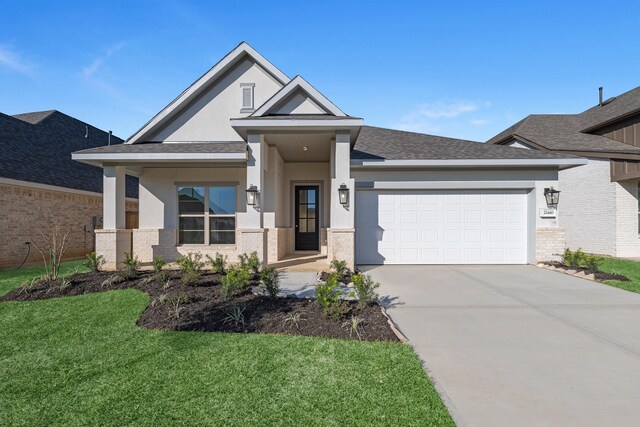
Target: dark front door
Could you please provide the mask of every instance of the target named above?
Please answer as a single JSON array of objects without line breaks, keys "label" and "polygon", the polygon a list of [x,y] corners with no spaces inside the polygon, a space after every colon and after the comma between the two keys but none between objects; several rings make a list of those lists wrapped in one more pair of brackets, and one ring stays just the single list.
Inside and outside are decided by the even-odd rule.
[{"label": "dark front door", "polygon": [[318,220],[319,204],[319,186],[295,186],[295,249],[301,251],[310,250],[319,251],[319,224]]}]

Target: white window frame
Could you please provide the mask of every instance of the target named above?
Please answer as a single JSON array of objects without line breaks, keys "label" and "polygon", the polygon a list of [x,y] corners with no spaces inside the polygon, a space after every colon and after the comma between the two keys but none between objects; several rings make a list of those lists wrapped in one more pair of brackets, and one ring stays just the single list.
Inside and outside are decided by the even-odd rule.
[{"label": "white window frame", "polygon": [[[241,91],[241,113],[250,113],[254,112],[254,99],[255,83],[240,83]],[[250,103],[245,105],[244,101],[244,93],[246,89],[250,89]]]},{"label": "white window frame", "polygon": [[[194,213],[180,214],[179,198],[177,204],[178,229],[176,234],[177,246],[213,246],[232,247],[236,245],[236,241],[238,201],[238,185],[229,183],[181,183],[176,185],[176,197],[178,198],[179,188],[204,188],[204,213]],[[213,214],[209,213],[210,192],[209,191],[210,188],[234,188],[235,192],[235,214]],[[233,231],[234,243],[210,243],[210,218],[222,218],[227,217],[235,218],[235,227]],[[188,218],[186,217],[199,218],[204,218],[204,243],[180,243],[180,218]],[[233,233],[229,230],[224,232]]]}]

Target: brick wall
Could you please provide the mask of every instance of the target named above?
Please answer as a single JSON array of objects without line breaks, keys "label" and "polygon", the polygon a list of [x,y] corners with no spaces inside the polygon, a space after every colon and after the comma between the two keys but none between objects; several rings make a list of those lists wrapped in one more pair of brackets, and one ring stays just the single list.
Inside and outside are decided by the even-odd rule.
[{"label": "brick wall", "polygon": [[[0,185],[0,268],[8,268],[17,267],[24,259],[27,253],[26,241],[42,242],[41,231],[46,233],[49,228],[48,218],[52,216],[59,219],[64,228],[68,227],[71,231],[67,240],[67,250],[64,257],[70,259],[83,257],[85,253],[85,233],[82,226],[86,225],[91,230],[93,216],[102,216],[102,197],[18,186],[6,185]],[[41,256],[33,246],[26,264],[33,264],[42,262]],[[93,237],[92,233],[86,233],[86,250],[90,252],[93,248]],[[138,211],[137,202],[127,202],[127,211]]]},{"label": "brick wall", "polygon": [[549,261],[559,261],[565,247],[565,232],[563,229],[555,228],[540,228],[536,230],[536,262]]},{"label": "brick wall", "polygon": [[638,230],[638,179],[632,179],[615,183],[616,189],[616,205],[615,209],[616,221],[616,248],[615,256],[622,257],[640,257],[640,240]]}]

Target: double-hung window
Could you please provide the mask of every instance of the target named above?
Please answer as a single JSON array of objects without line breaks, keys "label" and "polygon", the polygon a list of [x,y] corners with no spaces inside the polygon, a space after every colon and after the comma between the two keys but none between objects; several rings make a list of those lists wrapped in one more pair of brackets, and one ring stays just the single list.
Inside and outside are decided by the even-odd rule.
[{"label": "double-hung window", "polygon": [[178,244],[202,244],[206,245],[235,244],[236,216],[236,190],[234,186],[213,185],[206,187],[178,187],[178,205],[179,223]]}]

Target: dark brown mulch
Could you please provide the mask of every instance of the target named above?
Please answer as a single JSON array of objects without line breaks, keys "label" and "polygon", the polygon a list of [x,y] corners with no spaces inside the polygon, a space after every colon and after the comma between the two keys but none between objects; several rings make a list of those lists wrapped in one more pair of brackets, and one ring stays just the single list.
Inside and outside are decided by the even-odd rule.
[{"label": "dark brown mulch", "polygon": [[[339,278],[339,282],[346,285],[350,283],[351,281],[351,272],[347,272],[347,274],[345,274]],[[325,272],[321,272],[320,275],[319,280],[326,282],[330,274],[331,273]]]},{"label": "dark brown mulch", "polygon": [[579,272],[583,272],[586,274],[594,274],[595,280],[599,281],[614,280],[626,282],[631,280],[625,276],[616,274],[609,273],[598,271],[595,272],[586,268],[580,267],[568,267],[558,262],[550,262],[546,265],[550,265],[556,268],[562,269],[566,271],[571,270]]},{"label": "dark brown mulch", "polygon": [[[344,301],[338,318],[327,318],[313,299],[287,298],[278,298],[274,300],[262,295],[256,295],[248,289],[228,300],[221,297],[220,274],[205,273],[197,286],[188,286],[180,283],[180,272],[171,272],[170,286],[148,279],[152,273],[140,273],[137,279],[108,286],[101,284],[114,273],[107,272],[76,274],[70,277],[71,284],[63,288],[60,280],[56,283],[39,282],[29,289],[18,288],[5,295],[0,301],[29,301],[87,294],[112,290],[133,288],[147,293],[151,298],[150,304],[140,317],[137,324],[145,328],[184,331],[276,333],[374,341],[398,341],[379,305],[375,304],[361,309],[354,301]],[[243,310],[244,323],[224,320],[236,306]],[[357,336],[346,323],[356,315],[364,320]],[[295,313],[300,315],[297,325],[290,320]],[[179,312],[176,318],[176,304]],[[251,284],[258,285],[254,279]]]}]

